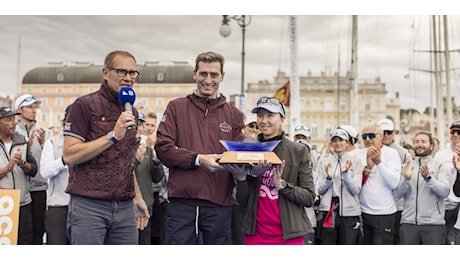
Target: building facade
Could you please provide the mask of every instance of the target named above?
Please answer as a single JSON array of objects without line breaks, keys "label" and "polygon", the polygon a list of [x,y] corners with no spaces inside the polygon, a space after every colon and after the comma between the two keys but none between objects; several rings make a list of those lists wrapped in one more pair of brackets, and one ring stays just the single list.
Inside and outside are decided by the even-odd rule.
[{"label": "building facade", "polygon": [[[300,122],[310,127],[312,135],[312,144],[320,149],[326,144],[329,139],[329,132],[342,124],[350,124],[351,83],[349,74],[340,76],[336,73],[327,73],[323,72],[319,75],[313,75],[309,71],[306,76],[299,76],[299,81],[300,95],[299,99],[300,115]],[[383,82],[378,78],[371,82],[365,81],[358,83],[359,106],[359,125],[353,125],[360,132],[366,126],[383,118],[390,118],[396,126],[400,126],[400,103],[398,95],[393,98],[387,98],[388,93]],[[250,113],[250,109],[255,106],[258,99],[262,96],[273,96],[274,93],[289,80],[289,76],[285,72],[279,71],[272,82],[266,81],[260,81],[257,83],[249,83],[246,95],[246,114]],[[285,120],[285,131],[289,132],[290,127],[289,120]],[[287,106],[287,118],[290,118],[290,108]]]},{"label": "building facade", "polygon": [[[33,69],[24,75],[20,94],[29,93],[42,100],[38,117],[39,122],[45,127],[60,126],[64,113],[65,108],[78,97],[97,90],[102,82],[102,65],[95,65],[89,62],[78,62],[69,66],[63,63],[50,63],[46,66]],[[320,148],[324,146],[329,139],[329,133],[339,125],[350,123],[351,84],[349,75],[338,76],[337,73],[327,73],[323,72],[319,75],[312,75],[309,71],[306,75],[299,77],[300,89],[299,105],[300,111],[300,122],[310,127],[312,135],[312,144]],[[186,62],[172,62],[167,64],[159,62],[147,62],[142,65],[137,65],[140,75],[133,88],[136,93],[136,100],[134,105],[146,112],[155,112],[160,118],[169,101],[178,97],[183,97],[190,93],[197,87],[193,76],[193,67]],[[393,98],[387,98],[387,90],[381,80],[377,78],[371,82],[363,81],[358,83],[359,103],[359,125],[353,126],[360,132],[368,124],[383,118],[389,118],[393,120],[396,126],[400,126],[400,104],[398,95]],[[248,84],[245,95],[246,115],[251,114],[250,110],[261,96],[271,96],[290,79],[285,72],[279,71],[271,83],[266,80]],[[229,96],[230,103],[239,104],[239,94]],[[287,119],[284,128],[289,132],[290,126]],[[290,108],[287,106],[287,118],[290,118]]]},{"label": "building facade", "polygon": [[[37,119],[43,127],[61,126],[61,121],[64,117],[64,109],[78,97],[97,90],[103,80],[102,73],[103,65],[97,65],[87,62],[78,62],[70,66],[59,62],[57,63],[49,63],[48,66],[36,68],[29,71],[24,77],[21,86],[21,94],[30,93],[42,101]],[[133,106],[142,107],[144,112],[155,112],[160,118],[169,101],[175,98],[191,93],[196,86],[193,76],[193,67],[186,62],[174,62],[166,64],[158,62],[147,62],[143,65],[138,65],[138,70],[140,74],[133,88],[136,94],[136,100]]]}]

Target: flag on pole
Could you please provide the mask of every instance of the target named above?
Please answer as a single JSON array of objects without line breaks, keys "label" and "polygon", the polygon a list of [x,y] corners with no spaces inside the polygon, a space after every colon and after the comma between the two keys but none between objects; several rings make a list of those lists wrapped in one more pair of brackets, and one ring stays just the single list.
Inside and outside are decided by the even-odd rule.
[{"label": "flag on pole", "polygon": [[289,107],[290,103],[290,81],[288,80],[284,85],[275,92],[274,97],[278,99],[287,107]]}]

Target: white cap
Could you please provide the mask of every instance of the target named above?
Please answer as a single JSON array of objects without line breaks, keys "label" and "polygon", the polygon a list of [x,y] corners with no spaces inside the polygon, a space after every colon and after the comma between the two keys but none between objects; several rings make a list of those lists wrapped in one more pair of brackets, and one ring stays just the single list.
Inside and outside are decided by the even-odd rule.
[{"label": "white cap", "polygon": [[359,136],[358,137],[358,132],[353,126],[349,125],[340,125],[339,128],[344,129],[348,134],[350,136],[354,138],[358,138]]},{"label": "white cap", "polygon": [[34,103],[41,104],[41,101],[37,99],[33,96],[29,94],[24,94],[22,95],[16,99],[15,104],[15,110],[16,110],[21,107],[28,106]]},{"label": "white cap", "polygon": [[394,129],[394,125],[392,121],[388,119],[382,119],[380,120],[379,120],[377,124],[379,125],[381,130],[384,131],[393,131]]},{"label": "white cap", "polygon": [[330,138],[332,141],[333,137],[338,137],[342,139],[343,140],[349,141],[349,136],[346,130],[344,129],[338,128],[334,130],[330,133]]},{"label": "white cap", "polygon": [[250,115],[246,118],[245,126],[246,125],[247,125],[254,122],[257,122],[257,116],[253,114],[252,114]]},{"label": "white cap", "polygon": [[302,124],[297,126],[296,126],[294,130],[294,136],[299,135],[304,135],[305,137],[309,137],[311,136],[310,129],[309,127]]}]

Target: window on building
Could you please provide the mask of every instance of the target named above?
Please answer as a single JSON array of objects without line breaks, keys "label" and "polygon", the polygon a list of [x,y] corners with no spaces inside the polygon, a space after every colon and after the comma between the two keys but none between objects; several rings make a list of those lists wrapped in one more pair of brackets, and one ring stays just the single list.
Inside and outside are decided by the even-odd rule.
[{"label": "window on building", "polygon": [[314,111],[318,111],[320,109],[319,104],[319,99],[317,98],[312,98],[311,101],[311,109]]},{"label": "window on building", "polygon": [[340,101],[340,105],[339,108],[340,106],[340,111],[342,111],[346,110],[346,102],[344,101]]},{"label": "window on building", "polygon": [[164,107],[165,101],[164,103],[164,98],[160,97],[158,98],[156,98],[155,103],[156,103],[156,107]]},{"label": "window on building", "polygon": [[325,125],[325,129],[324,136],[327,138],[329,138],[329,136],[332,130],[331,123],[327,122],[323,125]]},{"label": "window on building", "polygon": [[149,98],[141,98],[139,102],[140,103],[139,106],[149,107],[147,106],[149,106]]},{"label": "window on building", "polygon": [[311,134],[313,138],[319,137],[318,136],[318,125],[315,123],[313,123],[310,127]]},{"label": "window on building", "polygon": [[63,106],[63,102],[62,98],[59,98],[59,97],[55,99],[55,106]]},{"label": "window on building", "polygon": [[334,110],[333,106],[333,102],[331,98],[325,98],[325,99],[324,103],[325,101],[324,110],[326,111],[330,111]]},{"label": "window on building", "polygon": [[365,111],[370,111],[371,109],[371,104],[370,103],[366,103],[365,106]]},{"label": "window on building", "polygon": [[58,94],[62,93],[62,88],[60,87],[57,88],[57,93],[60,93]]}]

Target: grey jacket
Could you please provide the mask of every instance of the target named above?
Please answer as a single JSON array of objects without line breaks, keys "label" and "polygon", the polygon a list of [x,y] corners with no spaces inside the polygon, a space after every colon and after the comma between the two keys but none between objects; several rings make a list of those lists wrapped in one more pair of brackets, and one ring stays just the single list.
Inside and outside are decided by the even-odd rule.
[{"label": "grey jacket", "polygon": [[[318,185],[317,189],[318,195],[322,195],[318,211],[329,211],[333,195],[338,197],[339,197],[339,216],[360,216],[361,214],[359,195],[362,185],[362,174],[364,166],[359,157],[352,156],[347,152],[343,154],[342,158],[339,158],[337,152],[323,160],[321,160],[317,168],[318,174]],[[326,165],[330,163],[334,172],[332,180],[327,180]],[[347,160],[350,160],[352,164],[348,172],[341,173],[341,168]],[[335,193],[333,194],[333,188]]]},{"label": "grey jacket", "polygon": [[[40,160],[42,151],[42,147],[38,141],[34,140],[31,146],[29,146],[31,152],[34,157],[37,164],[37,174],[33,177],[30,178],[30,191],[46,191],[48,186],[47,179],[40,175]],[[26,124],[19,121],[16,127],[17,132],[25,136],[27,141],[31,138],[30,135],[34,129],[39,128],[39,126],[34,122],[29,129]],[[43,128],[45,129],[45,140],[48,140],[52,135],[51,131],[47,128]]]},{"label": "grey jacket", "polygon": [[[410,167],[414,166],[414,170],[410,180],[402,177],[398,187],[394,192],[396,199],[404,198],[404,208],[401,217],[401,223],[405,223],[419,225],[444,225],[445,208],[444,199],[449,195],[451,183],[450,178],[450,173],[448,165],[432,158],[431,156],[421,157],[416,156],[409,166]],[[428,167],[430,171],[431,179],[429,180],[424,179],[419,172],[419,168],[426,162],[428,162]]]},{"label": "grey jacket", "polygon": [[24,136],[16,132],[12,136],[12,143],[11,148],[8,152],[2,140],[0,143],[0,167],[4,167],[8,164],[10,160],[12,155],[16,152],[18,148],[22,148],[24,152],[23,153],[23,159],[32,165],[32,168],[29,172],[25,173],[19,166],[15,165],[12,171],[8,173],[4,176],[0,178],[0,189],[17,189],[21,190],[20,195],[20,207],[29,204],[32,200],[30,195],[30,191],[29,176],[35,176],[37,172],[37,163],[33,157],[28,149],[28,146]]},{"label": "grey jacket", "polygon": [[[315,198],[312,168],[312,164],[309,153],[306,146],[287,139],[283,132],[280,143],[277,146],[274,151],[280,159],[286,161],[286,165],[284,169],[282,177],[287,183],[287,187],[279,191],[279,198],[278,200],[284,241],[285,240],[307,235],[314,232],[305,210],[304,207],[311,207]],[[256,229],[256,221],[257,209],[260,181],[260,177],[256,178],[249,176],[246,181],[237,183],[237,198],[240,205],[246,212],[243,222],[243,232],[246,234],[254,234]]]}]

